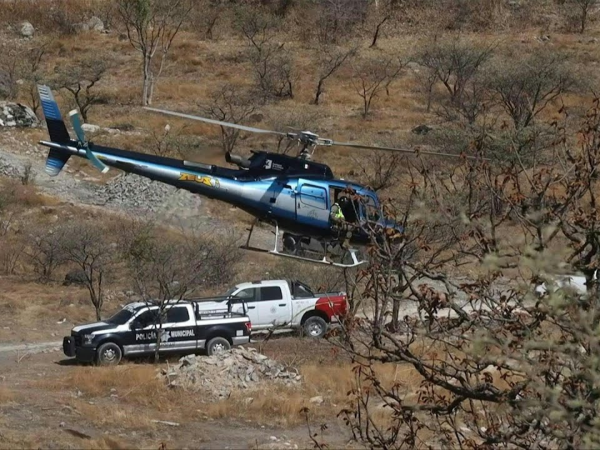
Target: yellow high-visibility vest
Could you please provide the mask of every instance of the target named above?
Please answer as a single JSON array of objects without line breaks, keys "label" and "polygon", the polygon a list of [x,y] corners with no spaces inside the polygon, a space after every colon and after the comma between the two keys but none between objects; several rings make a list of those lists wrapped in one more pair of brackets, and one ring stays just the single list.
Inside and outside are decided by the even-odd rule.
[{"label": "yellow high-visibility vest", "polygon": [[[340,206],[339,205],[338,203],[334,203],[334,204],[332,207],[333,218],[336,220],[345,220],[345,218]],[[336,208],[335,210],[333,209]]]}]

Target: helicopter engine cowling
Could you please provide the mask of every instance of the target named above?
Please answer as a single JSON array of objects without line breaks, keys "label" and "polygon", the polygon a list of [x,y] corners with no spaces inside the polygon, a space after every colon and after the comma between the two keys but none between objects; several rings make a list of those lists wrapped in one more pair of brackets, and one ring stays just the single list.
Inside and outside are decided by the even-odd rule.
[{"label": "helicopter engine cowling", "polygon": [[249,168],[251,164],[250,160],[249,160],[238,155],[231,154],[230,152],[226,152],[225,158],[228,163],[232,163],[237,165],[238,167],[247,169],[248,168]]}]

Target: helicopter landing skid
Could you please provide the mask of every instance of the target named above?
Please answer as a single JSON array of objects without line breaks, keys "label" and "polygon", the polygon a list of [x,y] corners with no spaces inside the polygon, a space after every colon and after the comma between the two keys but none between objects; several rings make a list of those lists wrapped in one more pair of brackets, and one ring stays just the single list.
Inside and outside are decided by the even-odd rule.
[{"label": "helicopter landing skid", "polygon": [[352,259],[352,263],[347,264],[335,262],[330,260],[326,257],[323,257],[323,259],[319,259],[299,256],[278,251],[262,249],[257,247],[253,247],[244,245],[240,247],[241,249],[263,253],[273,254],[272,255],[285,257],[318,264],[322,264],[336,267],[345,268],[351,268],[356,267],[366,262],[364,261],[359,261],[356,254],[356,249],[352,249],[348,250]]},{"label": "helicopter landing skid", "polygon": [[[268,253],[277,256],[281,256],[295,259],[303,261],[332,266],[343,268],[351,268],[356,267],[366,262],[363,260],[359,260],[356,253],[357,249],[348,249],[346,253],[342,257],[340,261],[344,261],[344,257],[348,252],[350,255],[351,263],[346,264],[342,262],[335,262],[327,258],[327,251],[322,259],[311,258],[282,252],[277,249],[279,237],[279,228],[276,222],[275,225],[275,239],[273,250],[268,250],[250,246],[250,240],[254,227],[258,220],[255,220],[252,225],[245,245],[241,246],[242,249],[264,253]],[[327,248],[327,244],[323,244],[323,248]]]},{"label": "helicopter landing skid", "polygon": [[313,258],[299,256],[276,251],[268,251],[268,253],[276,255],[314,263],[327,265],[344,268],[351,268],[356,267],[366,262],[364,261],[359,261],[356,254],[357,249],[351,249],[347,251],[351,254],[350,255],[353,262],[349,264],[339,263],[329,260],[325,255],[321,260]]}]

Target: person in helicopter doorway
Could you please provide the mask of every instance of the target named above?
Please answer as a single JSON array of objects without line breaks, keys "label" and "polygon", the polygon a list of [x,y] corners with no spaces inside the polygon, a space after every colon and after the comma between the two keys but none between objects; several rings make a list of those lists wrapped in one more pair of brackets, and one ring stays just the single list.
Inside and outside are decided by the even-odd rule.
[{"label": "person in helicopter doorway", "polygon": [[337,232],[340,245],[346,251],[349,247],[349,243],[352,233],[349,224],[346,219],[344,212],[348,210],[351,205],[350,199],[344,195],[340,195],[337,200],[332,206],[330,212],[330,222],[333,230]]}]

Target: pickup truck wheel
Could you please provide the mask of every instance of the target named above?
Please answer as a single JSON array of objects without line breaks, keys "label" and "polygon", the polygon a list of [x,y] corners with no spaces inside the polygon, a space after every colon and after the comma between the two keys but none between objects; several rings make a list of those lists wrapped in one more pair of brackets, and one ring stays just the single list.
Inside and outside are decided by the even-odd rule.
[{"label": "pickup truck wheel", "polygon": [[122,357],[122,353],[120,347],[116,344],[112,342],[107,343],[103,344],[97,349],[96,360],[97,364],[102,366],[117,365],[120,361]]},{"label": "pickup truck wheel", "polygon": [[312,338],[320,338],[324,336],[327,330],[327,322],[319,316],[314,316],[307,319],[304,324],[303,327],[305,334]]},{"label": "pickup truck wheel", "polygon": [[208,355],[211,356],[215,354],[223,353],[224,352],[230,350],[231,346],[227,339],[220,337],[215,337],[208,342],[206,349]]}]

